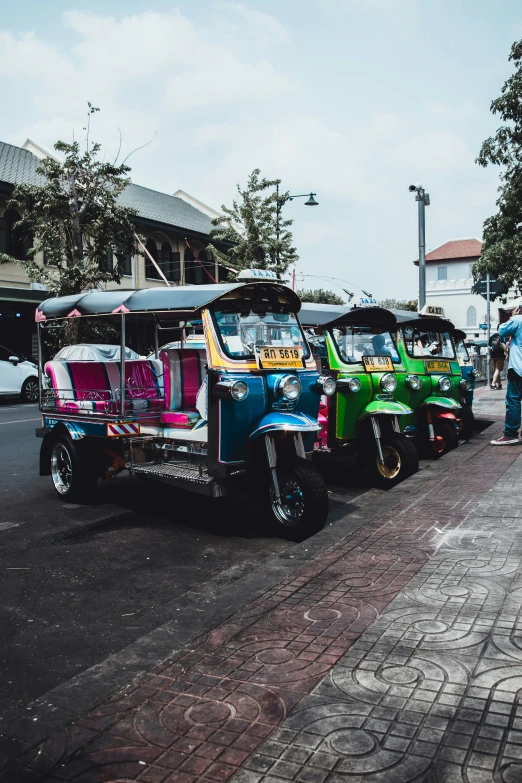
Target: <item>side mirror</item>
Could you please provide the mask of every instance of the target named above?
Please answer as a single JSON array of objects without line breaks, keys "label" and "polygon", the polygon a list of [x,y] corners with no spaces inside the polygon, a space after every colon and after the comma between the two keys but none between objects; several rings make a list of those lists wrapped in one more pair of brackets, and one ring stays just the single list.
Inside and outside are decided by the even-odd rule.
[{"label": "side mirror", "polygon": [[10,355],[8,361],[12,363],[16,366],[20,361],[20,359],[18,356],[12,355]]}]

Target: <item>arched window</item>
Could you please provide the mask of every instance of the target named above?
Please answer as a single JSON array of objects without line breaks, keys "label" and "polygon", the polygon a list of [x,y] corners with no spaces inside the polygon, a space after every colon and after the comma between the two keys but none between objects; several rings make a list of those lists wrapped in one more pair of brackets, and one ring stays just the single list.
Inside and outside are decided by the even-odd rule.
[{"label": "arched window", "polygon": [[185,278],[185,284],[195,284],[196,280],[195,267],[198,266],[193,253],[188,247],[185,247],[184,256]]},{"label": "arched window", "polygon": [[160,254],[160,266],[166,278],[169,282],[178,282],[180,279],[180,256],[179,252],[173,252],[169,243],[165,241],[162,244]]},{"label": "arched window", "polygon": [[[157,270],[153,263],[151,261],[148,255],[145,255],[145,262],[146,278],[157,280],[157,279],[161,279]],[[155,261],[158,262],[158,249],[155,240],[149,237],[146,243],[146,249]]]},{"label": "arched window", "polygon": [[20,228],[14,226],[15,223],[20,220],[20,215],[16,210],[10,209],[5,212],[3,218],[0,219],[0,252],[4,252],[18,260],[25,260],[27,256],[27,251],[33,242],[24,242]]},{"label": "arched window", "polygon": [[474,306],[470,306],[467,310],[467,326],[469,327],[476,326],[476,322],[477,318],[476,309]]}]

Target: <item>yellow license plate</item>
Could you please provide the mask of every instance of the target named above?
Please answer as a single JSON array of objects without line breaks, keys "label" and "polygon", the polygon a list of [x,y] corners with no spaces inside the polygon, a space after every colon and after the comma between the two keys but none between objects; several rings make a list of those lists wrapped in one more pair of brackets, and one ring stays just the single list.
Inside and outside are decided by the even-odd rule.
[{"label": "yellow license plate", "polygon": [[450,362],[446,361],[435,360],[425,361],[425,367],[426,373],[450,373]]},{"label": "yellow license plate", "polygon": [[303,368],[302,357],[303,353],[301,346],[291,347],[285,347],[269,346],[266,347],[260,346],[256,352],[256,357],[259,369],[274,369]]},{"label": "yellow license plate", "polygon": [[394,366],[391,357],[383,356],[362,356],[365,369],[368,372],[373,372],[394,371]]}]

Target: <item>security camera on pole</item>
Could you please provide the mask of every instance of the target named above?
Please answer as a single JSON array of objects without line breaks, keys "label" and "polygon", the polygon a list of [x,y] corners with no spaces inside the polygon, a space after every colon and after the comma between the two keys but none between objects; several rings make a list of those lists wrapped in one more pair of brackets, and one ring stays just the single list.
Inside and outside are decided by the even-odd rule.
[{"label": "security camera on pole", "polygon": [[419,311],[421,311],[425,304],[426,280],[426,270],[425,266],[426,262],[425,251],[425,207],[430,205],[430,198],[421,185],[409,185],[409,192],[416,192],[416,200],[418,204],[419,265]]}]

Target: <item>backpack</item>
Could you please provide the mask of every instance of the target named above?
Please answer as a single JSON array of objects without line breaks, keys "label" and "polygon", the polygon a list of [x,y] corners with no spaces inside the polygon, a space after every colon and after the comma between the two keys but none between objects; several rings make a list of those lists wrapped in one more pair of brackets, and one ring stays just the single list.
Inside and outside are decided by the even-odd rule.
[{"label": "backpack", "polygon": [[505,355],[503,347],[499,336],[495,336],[491,341],[490,349],[492,358],[504,358]]}]

